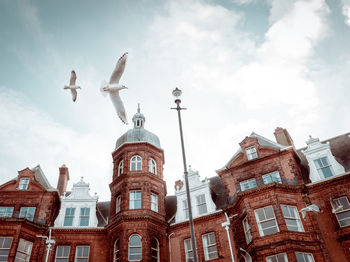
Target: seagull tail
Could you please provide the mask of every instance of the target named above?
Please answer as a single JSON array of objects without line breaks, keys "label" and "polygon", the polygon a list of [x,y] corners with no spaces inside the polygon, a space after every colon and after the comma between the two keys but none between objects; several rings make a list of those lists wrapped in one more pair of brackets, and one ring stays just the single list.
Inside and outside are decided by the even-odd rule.
[{"label": "seagull tail", "polygon": [[103,96],[106,96],[108,92],[103,90],[104,88],[108,86],[108,84],[104,79],[101,84],[100,90]]},{"label": "seagull tail", "polygon": [[102,90],[106,87],[108,87],[108,82],[107,84],[106,80],[103,80],[101,84],[100,90],[103,96],[106,96],[108,92],[109,91],[107,91]]}]

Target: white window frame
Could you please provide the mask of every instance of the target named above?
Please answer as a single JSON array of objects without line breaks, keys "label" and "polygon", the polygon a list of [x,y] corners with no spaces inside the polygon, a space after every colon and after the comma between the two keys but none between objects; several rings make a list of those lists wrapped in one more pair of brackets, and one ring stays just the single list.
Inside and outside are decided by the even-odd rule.
[{"label": "white window frame", "polygon": [[187,219],[189,218],[189,211],[187,199],[184,199],[182,202],[183,208],[184,218]]},{"label": "white window frame", "polygon": [[[64,220],[63,222],[63,226],[73,226],[74,224],[73,225],[75,214],[75,208],[71,207],[67,207],[65,210]],[[65,219],[70,219],[71,217],[71,225],[66,225],[66,221],[69,221]],[[67,213],[68,209],[69,210],[68,214],[69,213],[68,215]]]},{"label": "white window frame", "polygon": [[133,156],[130,160],[130,171],[137,171],[142,170],[142,158],[138,155]]},{"label": "white window frame", "polygon": [[198,213],[200,215],[208,213],[206,202],[206,199],[205,194],[199,194],[201,195],[197,195],[196,198]]},{"label": "white window frame", "polygon": [[248,220],[248,216],[246,216],[242,221],[244,232],[247,245],[248,244],[252,241],[252,239],[251,228]]},{"label": "white window frame", "polygon": [[[323,156],[313,160],[314,164],[321,179],[325,179],[331,177],[333,177],[335,174],[333,170],[332,165],[330,164],[328,156]],[[328,167],[331,173],[331,176],[326,177],[324,172]],[[326,159],[327,164],[323,163],[324,162],[323,159]],[[318,164],[321,162],[322,166]]]},{"label": "white window frame", "polygon": [[[211,232],[203,235],[202,236],[202,240],[204,253],[205,259],[206,261],[218,258],[218,252],[216,242],[215,232]],[[209,243],[211,238],[209,237],[212,236],[213,236],[215,241],[215,243]],[[215,247],[215,251],[210,251],[209,253],[209,249],[213,248],[214,247]],[[211,258],[211,255],[215,255],[213,256]]]},{"label": "white window frame", "polygon": [[20,210],[19,218],[24,218],[30,221],[33,221],[34,219],[35,214],[36,210],[36,207],[21,207]]},{"label": "white window frame", "polygon": [[[10,251],[12,243],[13,238],[11,237],[6,237],[0,236],[0,261],[7,261]],[[7,260],[4,260],[5,259]]]},{"label": "white window frame", "polygon": [[[264,236],[274,234],[280,231],[279,230],[279,229],[277,221],[274,210],[272,205],[270,205],[268,206],[254,210],[255,215],[259,230],[260,236]],[[265,228],[262,227],[262,224],[268,222],[275,220],[275,226],[271,227]],[[266,211],[264,210],[271,207],[273,213],[273,217],[271,218],[266,218]],[[266,234],[265,235],[264,230],[272,228],[276,228],[275,227],[277,228],[277,232],[272,233],[268,234]],[[264,215],[265,217],[265,219],[260,221],[259,218],[258,214],[258,210],[263,210]]]},{"label": "white window frame", "polygon": [[[159,242],[157,238],[156,237],[152,237],[151,248],[151,261],[154,262],[159,262],[160,257],[159,254]],[[156,242],[156,247],[153,246],[153,240],[157,241]],[[153,256],[153,251],[157,252],[156,253],[156,256]]]},{"label": "white window frame", "polygon": [[114,243],[113,261],[113,262],[117,262],[120,261],[120,242],[119,238],[117,238]]},{"label": "white window frame", "polygon": [[[350,226],[350,205],[348,198],[345,196],[344,196],[337,198],[333,199],[334,203],[338,206],[336,207],[342,206],[342,208],[338,211],[334,213],[337,219],[340,226],[341,227],[345,227]],[[339,218],[340,215],[345,214],[349,214],[349,217],[344,218],[340,219]],[[343,200],[346,199],[347,207],[340,201]],[[349,221],[345,223],[347,224],[342,224],[343,221]]]},{"label": "white window frame", "polygon": [[[311,253],[299,252],[295,252],[296,258],[297,258],[297,262],[315,262],[312,254]],[[297,256],[297,254],[299,254],[303,256],[302,259],[303,260],[299,260]]]},{"label": "white window frame", "polygon": [[[129,192],[129,209],[142,209],[142,191],[138,190],[133,190]],[[136,202],[137,203],[140,202],[140,207],[135,207]],[[137,197],[137,193],[140,193],[140,197],[139,198],[135,198]]]},{"label": "white window frame", "polygon": [[12,217],[13,213],[14,207],[2,206],[0,206],[0,217]]},{"label": "white window frame", "polygon": [[157,175],[157,166],[156,162],[153,158],[149,158],[149,172],[153,173],[153,174]]},{"label": "white window frame", "polygon": [[[278,253],[280,254],[271,255],[273,256],[266,257],[266,262],[288,262],[288,258],[286,253]],[[282,257],[280,256],[284,256],[281,258],[284,260],[279,259]]]},{"label": "white window frame", "polygon": [[246,148],[246,152],[247,158],[248,160],[252,160],[258,158],[258,154],[256,148],[253,146]]},{"label": "white window frame", "polygon": [[[132,234],[129,238],[128,245],[128,260],[131,261],[141,261],[142,259],[142,240],[140,235],[136,234]],[[137,245],[132,246],[130,242],[131,238],[135,236],[139,237],[140,243],[141,244]],[[134,255],[139,255],[139,258],[132,259],[130,258],[131,252],[130,252],[132,248],[137,249],[141,250],[140,251],[139,253],[131,254]]]},{"label": "white window frame", "polygon": [[194,257],[193,252],[192,244],[191,239],[192,238],[187,238],[189,239],[185,239],[184,242],[185,254],[186,262],[190,261],[192,262]]},{"label": "white window frame", "polygon": [[[281,206],[282,213],[284,217],[287,228],[290,231],[300,232],[304,232],[303,224],[302,224],[297,207],[295,206],[281,204],[280,206]],[[296,226],[294,225],[288,225],[288,221],[295,221],[297,229],[298,230],[293,230],[292,228]],[[283,212],[283,206],[286,210],[286,212]],[[291,213],[294,213],[295,217],[291,216],[289,216],[293,214]],[[288,212],[290,214],[285,214]]]},{"label": "white window frame", "polygon": [[[271,183],[276,182],[280,184],[282,184],[282,181],[280,175],[278,171],[273,171],[275,172],[271,172],[262,176],[262,179],[264,184],[268,184]],[[274,176],[277,175],[276,177]]]},{"label": "white window frame", "polygon": [[[69,260],[70,250],[70,246],[59,245],[58,247],[57,245],[55,256],[55,261],[64,262],[68,262]],[[66,252],[65,251],[68,247],[68,253],[69,254],[65,255]]]},{"label": "white window frame", "polygon": [[28,178],[21,178],[19,184],[18,189],[21,190],[27,190],[28,188],[30,179]]},{"label": "white window frame", "polygon": [[[244,191],[255,188],[257,187],[257,183],[255,178],[250,179],[246,180],[240,182],[240,187],[241,191]],[[252,185],[255,184],[254,186]],[[253,182],[254,180],[254,184]]]},{"label": "white window frame", "polygon": [[119,176],[123,174],[124,172],[124,162],[125,161],[121,160],[118,165],[118,170],[117,175]]},{"label": "white window frame", "polygon": [[[86,245],[78,245],[80,246],[76,246],[75,258],[75,262],[83,261],[84,262],[88,262],[89,260],[90,246]],[[82,249],[82,256],[79,256],[78,258],[79,249]],[[84,255],[84,252],[87,247],[88,252],[87,255],[88,256]]]},{"label": "white window frame", "polygon": [[151,206],[151,210],[155,212],[158,212],[158,195],[154,193],[151,193],[150,198]]},{"label": "white window frame", "polygon": [[[32,250],[33,243],[27,240],[20,238],[16,253],[15,261],[22,261],[29,262]],[[20,258],[16,256],[19,255],[20,255]],[[24,249],[21,249],[22,248]]]},{"label": "white window frame", "polygon": [[116,199],[116,213],[119,213],[121,210],[121,195],[118,195]]},{"label": "white window frame", "polygon": [[[88,207],[83,207],[81,208],[80,209],[79,226],[89,226],[90,220],[90,208]],[[87,225],[81,225],[86,221],[87,221]]]}]

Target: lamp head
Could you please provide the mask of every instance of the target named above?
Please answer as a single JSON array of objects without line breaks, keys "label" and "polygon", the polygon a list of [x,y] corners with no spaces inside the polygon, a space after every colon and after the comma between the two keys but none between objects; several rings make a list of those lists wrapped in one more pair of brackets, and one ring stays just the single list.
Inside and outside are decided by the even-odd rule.
[{"label": "lamp head", "polygon": [[172,96],[173,95],[175,99],[179,99],[181,97],[182,91],[176,87],[172,92]]}]

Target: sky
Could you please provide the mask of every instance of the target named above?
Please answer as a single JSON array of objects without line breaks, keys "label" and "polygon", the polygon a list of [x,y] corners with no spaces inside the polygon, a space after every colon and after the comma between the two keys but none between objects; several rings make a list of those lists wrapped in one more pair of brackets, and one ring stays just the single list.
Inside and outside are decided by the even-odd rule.
[{"label": "sky", "polygon": [[[158,136],[165,155],[164,173],[168,194],[174,194],[174,182],[184,177],[177,114],[170,108],[175,106],[171,92],[176,86],[182,90],[182,106],[186,108],[182,115],[187,162],[193,170],[198,170],[202,179],[216,175],[215,171],[223,167],[237,150],[241,141],[253,131],[274,141],[273,132],[277,126],[288,130],[297,148],[304,147],[309,135],[324,140],[350,131],[349,79],[350,71],[350,0],[175,0],[95,1],[91,0],[61,1],[0,0],[0,185],[16,177],[18,171],[40,165],[52,186],[56,187],[60,166],[65,163],[71,175],[67,190],[83,176],[85,181],[90,183],[91,193],[97,192],[102,202],[110,199],[109,184],[112,178],[112,154],[117,139],[133,126],[131,119],[140,103],[141,111],[146,117],[145,128]],[[109,99],[102,96],[99,90],[102,81],[109,79],[118,59],[125,52],[129,53],[127,64],[120,83],[129,88],[120,92],[130,123],[126,126],[119,120]],[[81,86],[77,101],[73,103],[69,91],[62,88],[69,83],[71,69],[77,73],[77,85]]]}]

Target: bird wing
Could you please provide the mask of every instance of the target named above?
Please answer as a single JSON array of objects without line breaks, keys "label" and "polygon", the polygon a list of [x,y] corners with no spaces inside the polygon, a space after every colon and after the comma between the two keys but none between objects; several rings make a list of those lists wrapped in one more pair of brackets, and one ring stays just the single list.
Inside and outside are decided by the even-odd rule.
[{"label": "bird wing", "polygon": [[128,124],[127,119],[127,118],[124,106],[122,101],[119,95],[119,91],[115,91],[117,92],[108,92],[110,93],[110,97],[112,101],[114,106],[117,113],[117,114],[123,123]]},{"label": "bird wing", "polygon": [[74,86],[76,82],[76,77],[77,79],[75,71],[73,70],[72,69],[70,80],[70,86]]},{"label": "bird wing", "polygon": [[71,90],[72,98],[73,102],[75,102],[77,98],[77,93],[76,89],[72,88],[69,90]]},{"label": "bird wing", "polygon": [[128,53],[124,53],[119,59],[115,68],[111,76],[109,83],[112,84],[118,84],[121,77],[124,71],[126,63]]}]

